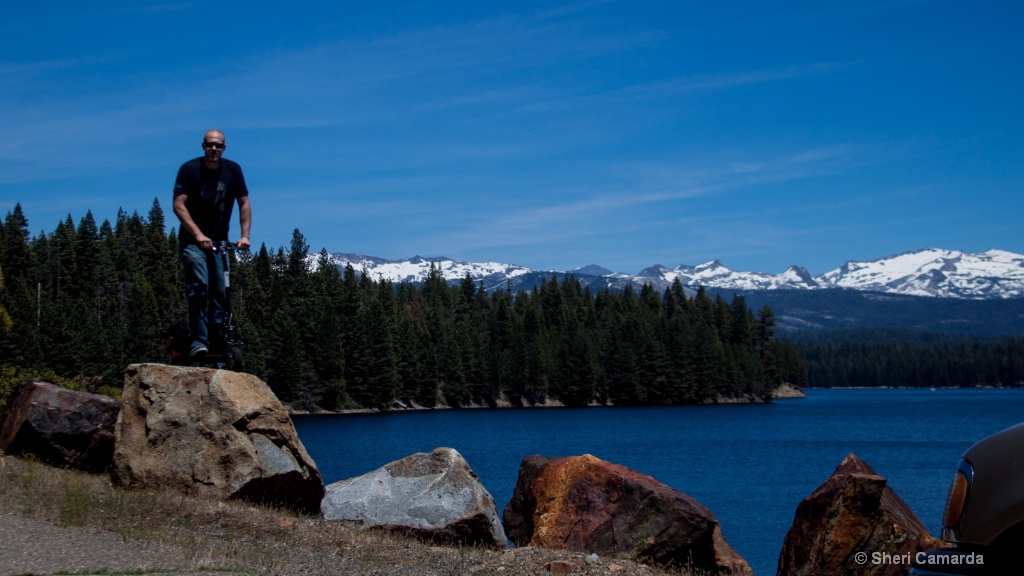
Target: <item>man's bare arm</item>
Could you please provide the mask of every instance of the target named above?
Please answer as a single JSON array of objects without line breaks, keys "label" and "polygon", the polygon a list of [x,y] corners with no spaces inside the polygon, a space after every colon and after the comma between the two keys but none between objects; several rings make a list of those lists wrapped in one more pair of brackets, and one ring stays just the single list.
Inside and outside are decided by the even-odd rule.
[{"label": "man's bare arm", "polygon": [[177,194],[174,198],[173,207],[175,215],[177,216],[185,231],[193,236],[202,249],[212,249],[212,240],[203,234],[192,218],[186,206],[187,194]]},{"label": "man's bare arm", "polygon": [[250,247],[251,208],[248,196],[244,196],[237,199],[239,210],[239,216],[241,231],[241,237],[237,243],[239,249],[245,250]]}]

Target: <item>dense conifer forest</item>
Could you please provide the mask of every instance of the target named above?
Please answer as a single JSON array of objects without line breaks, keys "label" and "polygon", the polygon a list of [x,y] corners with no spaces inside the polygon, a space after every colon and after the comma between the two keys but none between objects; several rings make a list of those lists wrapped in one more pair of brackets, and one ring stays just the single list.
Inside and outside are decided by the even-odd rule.
[{"label": "dense conifer forest", "polygon": [[860,329],[854,330],[787,335],[786,340],[795,346],[806,363],[809,381],[817,387],[974,387],[980,386],[1015,387],[1024,386],[1024,337],[970,337],[962,335],[931,333],[889,329]]},{"label": "dense conifer forest", "polygon": [[[469,277],[450,286],[436,269],[422,285],[376,280],[349,267],[340,271],[324,250],[312,258],[302,233],[296,228],[290,246],[236,254],[232,270],[233,304],[245,350],[246,370],[265,379],[282,400],[300,408],[389,408],[397,402],[424,406],[527,405],[542,403],[640,405],[702,403],[724,398],[767,399],[782,381],[806,386],[806,370],[794,346],[775,339],[773,310],[764,306],[755,316],[741,295],[728,302],[700,291],[690,298],[678,283],[660,294],[648,285],[620,292],[588,290],[570,276],[551,278],[532,291],[485,291]],[[121,211],[114,222],[97,223],[90,211],[76,223],[70,215],[51,232],[32,235],[20,204],[7,214],[0,232],[0,269],[4,274],[0,302],[9,314],[0,314],[0,366],[46,370],[62,377],[83,379],[87,388],[119,385],[128,363],[168,361],[160,336],[170,324],[186,320],[175,224],[170,227],[156,199],[146,217]]]}]

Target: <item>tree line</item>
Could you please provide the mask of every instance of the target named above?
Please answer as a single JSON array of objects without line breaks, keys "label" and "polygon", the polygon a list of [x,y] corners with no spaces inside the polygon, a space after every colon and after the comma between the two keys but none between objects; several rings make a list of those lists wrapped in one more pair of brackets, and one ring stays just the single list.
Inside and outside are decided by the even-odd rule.
[{"label": "tree line", "polygon": [[[571,276],[552,277],[530,291],[485,290],[468,275],[452,285],[433,267],[423,285],[377,280],[350,267],[340,270],[324,249],[312,258],[302,233],[296,228],[290,246],[235,254],[232,268],[233,306],[245,352],[245,370],[263,378],[282,400],[302,408],[390,408],[395,402],[425,406],[534,405],[539,403],[641,405],[713,402],[722,397],[767,399],[783,381],[806,386],[807,372],[794,346],[775,339],[773,310],[765,306],[755,315],[740,295],[728,303],[701,290],[690,297],[678,282],[661,293],[647,285],[618,292],[585,288]],[[45,368],[61,376],[86,379],[86,387],[120,384],[125,366],[135,362],[165,362],[169,357],[160,340],[168,325],[187,321],[175,226],[168,227],[158,199],[146,216],[119,211],[115,221],[98,224],[90,211],[75,224],[70,215],[51,232],[32,236],[20,204],[7,214],[0,232],[0,269],[5,274],[0,303],[10,314],[9,330],[0,336],[0,365]]]},{"label": "tree line", "polygon": [[826,333],[809,333],[787,338],[805,361],[809,379],[818,387],[971,387],[981,386],[1012,387],[1024,386],[1024,337],[995,337],[983,338],[914,332],[903,330],[859,329]]}]

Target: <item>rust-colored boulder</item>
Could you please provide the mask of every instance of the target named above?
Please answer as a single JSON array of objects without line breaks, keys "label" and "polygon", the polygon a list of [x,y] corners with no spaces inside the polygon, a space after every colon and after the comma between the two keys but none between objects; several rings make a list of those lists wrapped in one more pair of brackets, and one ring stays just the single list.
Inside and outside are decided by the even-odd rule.
[{"label": "rust-colored boulder", "polygon": [[117,422],[112,478],[115,484],[128,488],[157,488],[220,499],[240,498],[277,505],[309,513],[318,511],[323,493],[322,476],[300,441],[287,411],[265,383],[253,375],[231,371],[157,364],[135,364],[127,368],[120,416]]},{"label": "rust-colored boulder", "polygon": [[67,389],[41,380],[33,379],[19,384],[13,391],[7,405],[7,415],[0,427],[0,449],[11,455],[30,454],[50,464],[101,473],[111,465],[114,448],[114,428],[120,408],[118,402],[110,397]]},{"label": "rust-colored boulder", "polygon": [[694,499],[655,480],[623,466],[606,462],[589,455],[574,457],[549,458],[533,455],[522,460],[514,494],[503,515],[506,534],[516,545],[576,550],[617,558],[633,558],[680,567],[689,567],[710,574],[753,574],[748,564],[726,542],[712,513]]},{"label": "rust-colored boulder", "polygon": [[906,574],[910,563],[900,559],[911,558],[919,551],[940,547],[944,543],[932,537],[907,505],[867,463],[849,453],[826,481],[798,505],[793,523],[785,538],[778,564],[778,576],[816,576],[822,574],[837,576]]}]

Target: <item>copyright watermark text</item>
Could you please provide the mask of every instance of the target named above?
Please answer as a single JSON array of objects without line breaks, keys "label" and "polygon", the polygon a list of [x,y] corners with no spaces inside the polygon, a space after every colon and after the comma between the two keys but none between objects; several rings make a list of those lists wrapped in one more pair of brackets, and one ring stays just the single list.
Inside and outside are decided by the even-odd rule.
[{"label": "copyright watermark text", "polygon": [[951,566],[972,565],[984,565],[984,555],[974,552],[948,552],[941,554],[930,554],[926,552],[891,554],[883,552],[861,552],[854,553],[854,562],[859,565],[894,565],[909,566],[913,564],[928,566],[947,565]]}]

